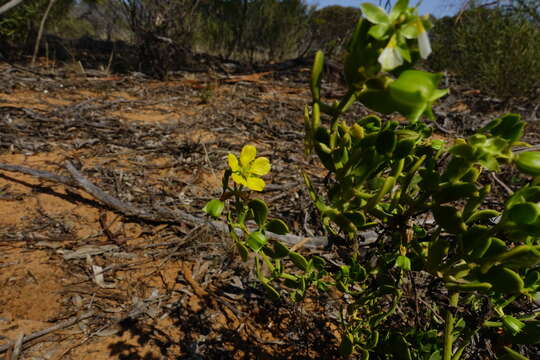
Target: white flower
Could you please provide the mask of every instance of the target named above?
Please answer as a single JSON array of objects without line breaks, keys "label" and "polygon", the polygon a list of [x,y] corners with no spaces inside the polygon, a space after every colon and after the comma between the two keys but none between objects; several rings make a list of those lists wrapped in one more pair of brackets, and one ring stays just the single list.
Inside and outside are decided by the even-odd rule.
[{"label": "white flower", "polygon": [[427,33],[420,19],[417,23],[419,33],[417,37],[419,50],[420,51],[420,55],[422,59],[427,59],[427,57],[431,54],[432,50],[429,38]]},{"label": "white flower", "polygon": [[394,69],[402,65],[404,61],[402,56],[399,50],[396,46],[396,42],[394,37],[392,37],[387,45],[378,58],[378,62],[381,64],[383,71],[389,71]]}]

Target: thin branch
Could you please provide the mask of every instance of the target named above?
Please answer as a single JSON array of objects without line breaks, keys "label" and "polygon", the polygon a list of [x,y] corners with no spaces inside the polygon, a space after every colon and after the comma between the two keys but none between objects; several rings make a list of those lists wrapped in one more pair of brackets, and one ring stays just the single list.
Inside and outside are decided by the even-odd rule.
[{"label": "thin branch", "polygon": [[6,12],[22,3],[25,0],[12,0],[7,3],[1,6],[0,7],[0,15]]},{"label": "thin branch", "polygon": [[35,44],[31,64],[32,67],[34,67],[36,59],[38,54],[39,48],[45,25],[46,22],[49,15],[50,11],[56,0],[49,0],[49,2],[42,18],[40,24]]},{"label": "thin branch", "polygon": [[[78,316],[72,318],[56,324],[48,328],[34,332],[28,335],[25,335],[22,340],[22,344],[30,341],[53,332],[73,325],[85,319],[92,317],[95,314],[92,312],[88,312]],[[3,345],[0,345],[0,354],[6,351],[14,345],[17,341],[11,341]]]},{"label": "thin branch", "polygon": [[507,193],[510,196],[514,194],[514,191],[499,178],[495,173],[492,173],[490,174],[494,181],[496,181]]},{"label": "thin branch", "polygon": [[33,176],[41,179],[63,184],[64,185],[73,186],[77,184],[71,178],[64,176],[54,174],[46,171],[24,167],[22,166],[12,165],[0,163],[0,170],[5,170],[5,171],[21,173]]}]

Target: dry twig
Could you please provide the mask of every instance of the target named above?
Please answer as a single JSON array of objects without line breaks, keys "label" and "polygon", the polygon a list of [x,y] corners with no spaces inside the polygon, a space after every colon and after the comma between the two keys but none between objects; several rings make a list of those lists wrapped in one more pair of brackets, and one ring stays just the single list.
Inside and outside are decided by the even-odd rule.
[{"label": "dry twig", "polygon": [[[21,341],[21,346],[25,343],[48,334],[55,331],[60,330],[73,325],[94,315],[94,312],[88,312],[78,316],[72,318],[56,324],[48,328],[34,332],[30,334],[23,337]],[[12,341],[0,346],[0,354],[6,351],[16,344],[16,341]]]}]

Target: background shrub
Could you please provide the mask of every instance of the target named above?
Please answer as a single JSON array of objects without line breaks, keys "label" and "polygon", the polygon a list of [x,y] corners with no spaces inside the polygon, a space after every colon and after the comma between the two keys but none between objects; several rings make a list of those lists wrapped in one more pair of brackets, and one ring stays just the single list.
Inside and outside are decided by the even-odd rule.
[{"label": "background shrub", "polygon": [[481,7],[465,11],[459,18],[446,17],[437,21],[432,31],[434,55],[429,59],[429,66],[436,71],[447,70],[453,72],[472,86],[492,95],[504,98],[530,95],[540,82],[540,26],[529,18],[522,14],[498,7],[494,8]]}]

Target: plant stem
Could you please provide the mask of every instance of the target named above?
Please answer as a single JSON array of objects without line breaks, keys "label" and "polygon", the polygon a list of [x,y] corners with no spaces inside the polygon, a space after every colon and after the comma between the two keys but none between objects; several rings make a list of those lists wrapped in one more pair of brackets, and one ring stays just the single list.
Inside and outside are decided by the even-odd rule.
[{"label": "plant stem", "polygon": [[459,299],[459,292],[451,292],[449,300],[449,306],[446,312],[446,325],[444,335],[444,351],[443,360],[452,360],[452,355],[454,339],[453,336],[455,317],[453,312],[457,306]]}]

